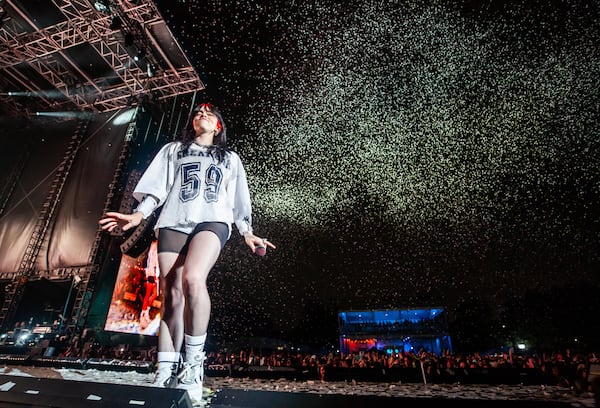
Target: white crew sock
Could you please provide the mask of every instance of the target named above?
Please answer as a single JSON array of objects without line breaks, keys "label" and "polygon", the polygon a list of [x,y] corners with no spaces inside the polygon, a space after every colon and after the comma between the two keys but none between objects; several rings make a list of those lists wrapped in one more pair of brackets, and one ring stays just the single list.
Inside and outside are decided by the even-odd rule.
[{"label": "white crew sock", "polygon": [[162,352],[158,351],[157,360],[158,364],[157,367],[160,371],[161,368],[166,369],[167,367],[172,370],[173,366],[177,367],[180,361],[181,353],[179,352]]},{"label": "white crew sock", "polygon": [[196,360],[199,355],[203,352],[205,343],[207,336],[206,332],[205,334],[198,336],[193,336],[185,334],[185,360],[188,362],[192,362]]}]

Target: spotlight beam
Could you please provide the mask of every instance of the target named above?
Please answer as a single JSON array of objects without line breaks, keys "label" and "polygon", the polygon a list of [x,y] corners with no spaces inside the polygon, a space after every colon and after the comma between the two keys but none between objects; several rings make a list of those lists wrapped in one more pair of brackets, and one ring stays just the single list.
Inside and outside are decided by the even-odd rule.
[{"label": "spotlight beam", "polygon": [[[29,91],[17,96],[33,96],[33,95],[37,96],[46,103],[50,105],[50,101],[45,98],[41,96],[39,90],[32,89],[31,82],[27,81],[26,78],[23,78],[21,73],[17,70],[13,69],[13,67],[9,67],[5,69],[5,72],[26,89]],[[9,92],[9,96],[16,96],[18,95],[13,95]]]}]

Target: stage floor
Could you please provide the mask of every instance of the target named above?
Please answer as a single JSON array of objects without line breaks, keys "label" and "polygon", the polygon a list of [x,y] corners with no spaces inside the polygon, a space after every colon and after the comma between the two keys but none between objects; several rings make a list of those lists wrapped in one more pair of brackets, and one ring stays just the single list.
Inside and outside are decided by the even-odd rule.
[{"label": "stage floor", "polygon": [[[278,379],[274,380],[220,377],[206,377],[205,385],[218,391],[209,404],[211,408],[271,408],[275,407],[292,408],[338,408],[361,407],[378,408],[397,407],[410,408],[432,403],[442,408],[462,407],[539,408],[595,407],[594,395],[590,393],[575,395],[572,390],[556,387],[540,386],[390,383],[297,381]],[[24,366],[0,366],[0,375],[5,383],[10,382],[19,383],[16,377],[25,377],[31,384],[34,379],[49,380],[37,387],[51,394],[62,388],[70,395],[69,402],[85,398],[90,394],[107,395],[111,397],[116,394],[121,398],[131,397],[148,400],[143,407],[169,408],[156,401],[183,397],[171,390],[169,396],[161,389],[150,387],[154,374],[131,371],[114,371],[91,369],[74,369]],[[73,407],[78,405],[59,405],[49,396],[45,403],[41,398],[43,392],[34,399],[9,401],[9,397],[19,392],[16,388],[4,393],[0,383],[0,407]],[[28,387],[32,385],[23,385],[20,393],[29,397]],[[86,407],[104,406],[88,400]],[[113,403],[111,408],[122,405]]]},{"label": "stage floor", "polygon": [[210,405],[211,408],[271,408],[275,407],[290,408],[363,408],[367,407],[374,408],[420,408],[425,405],[443,408],[478,408],[482,407],[505,408],[561,408],[574,407],[571,403],[564,401],[516,400],[491,400],[456,398],[430,397],[396,397],[369,395],[352,395],[262,391],[251,390],[225,389],[218,393]]}]

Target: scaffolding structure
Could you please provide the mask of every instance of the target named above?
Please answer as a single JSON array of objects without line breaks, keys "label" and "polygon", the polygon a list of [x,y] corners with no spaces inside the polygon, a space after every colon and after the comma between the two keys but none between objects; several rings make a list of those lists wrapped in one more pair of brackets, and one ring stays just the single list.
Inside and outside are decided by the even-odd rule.
[{"label": "scaffolding structure", "polygon": [[111,111],[134,105],[144,96],[156,101],[204,89],[203,82],[175,39],[154,2],[115,0],[109,2],[82,0],[54,0],[47,2],[56,16],[54,23],[43,27],[18,0],[6,0],[0,6],[0,112],[16,115],[33,114],[37,111],[54,111],[73,110],[101,112]]},{"label": "scaffolding structure", "polygon": [[[206,87],[167,25],[153,0],[50,0],[46,2],[27,2],[23,0],[2,0],[0,4],[0,116],[27,118],[37,114],[76,112],[81,119],[64,154],[62,162],[55,174],[17,271],[0,272],[0,280],[4,285],[4,297],[0,304],[0,331],[5,332],[12,327],[28,282],[44,279],[70,283],[67,303],[72,302],[67,315],[61,317],[61,332],[72,341],[81,338],[91,306],[100,265],[112,234],[106,234],[99,228],[85,265],[49,270],[36,270],[36,261],[46,238],[64,187],[83,139],[87,135],[90,122],[89,113],[103,113],[175,100],[181,95],[194,95]],[[124,144],[116,165],[104,208],[105,213],[120,194],[126,168],[131,155],[131,142],[137,135],[137,110],[126,131]],[[29,156],[27,148],[9,176],[0,196],[0,216],[14,191]]]}]

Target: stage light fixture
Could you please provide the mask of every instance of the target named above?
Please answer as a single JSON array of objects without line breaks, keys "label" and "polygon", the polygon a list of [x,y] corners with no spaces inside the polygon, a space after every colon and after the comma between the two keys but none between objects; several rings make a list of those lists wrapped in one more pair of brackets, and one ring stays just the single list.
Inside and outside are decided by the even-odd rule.
[{"label": "stage light fixture", "polygon": [[43,98],[53,100],[64,100],[66,95],[57,90],[41,90],[36,92],[28,91],[9,91],[5,93],[0,93],[0,95],[3,95],[11,97],[16,97],[39,98]]},{"label": "stage light fixture", "polygon": [[156,70],[154,66],[153,66],[149,63],[147,63],[147,73],[148,77],[152,78],[154,75]]},{"label": "stage light fixture", "polygon": [[134,61],[138,62],[144,58],[146,54],[146,52],[144,48],[140,48],[137,53],[134,57]]},{"label": "stage light fixture", "polygon": [[109,8],[110,6],[108,1],[106,0],[97,0],[94,2],[94,6],[96,10],[100,12],[107,13],[109,12]]},{"label": "stage light fixture", "polygon": [[35,96],[33,92],[27,91],[8,91],[7,94],[8,96],[19,97],[30,97]]}]

